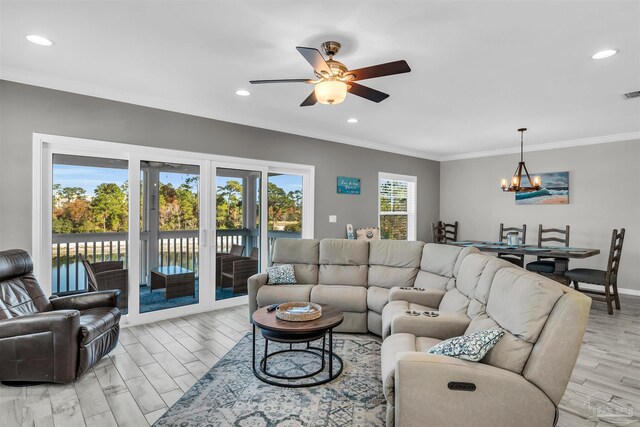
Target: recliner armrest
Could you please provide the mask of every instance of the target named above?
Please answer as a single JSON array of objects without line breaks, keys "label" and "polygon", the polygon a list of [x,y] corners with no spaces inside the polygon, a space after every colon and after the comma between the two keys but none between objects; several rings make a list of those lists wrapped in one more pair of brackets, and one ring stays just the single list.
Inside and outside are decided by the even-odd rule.
[{"label": "recliner armrest", "polygon": [[119,290],[106,290],[104,291],[92,292],[55,298],[50,300],[54,310],[78,310],[83,311],[91,308],[102,307],[117,307],[118,301],[121,291]]},{"label": "recliner armrest", "polygon": [[556,408],[552,401],[536,386],[518,374],[482,363],[471,362],[449,357],[417,352],[406,352],[397,354],[394,386],[395,418],[397,427],[427,425],[467,426],[471,425],[502,426],[553,426],[555,420]]},{"label": "recliner armrest", "polygon": [[30,315],[26,315],[4,320],[0,320],[0,339],[12,337],[17,337],[42,332],[51,332],[55,334],[67,334],[71,333],[77,336],[79,329],[79,322],[80,314],[78,310],[59,310],[57,311],[43,312]]},{"label": "recliner armrest", "polygon": [[249,319],[251,322],[251,317],[253,313],[258,309],[257,302],[257,294],[259,289],[263,286],[267,284],[268,279],[268,275],[265,273],[258,273],[260,274],[255,274],[249,277],[247,281],[248,292],[249,306]]},{"label": "recliner armrest", "polygon": [[427,317],[423,315],[413,316],[402,312],[392,319],[391,324],[391,334],[404,333],[408,333],[420,337],[428,337],[443,340],[463,335],[472,319],[461,313],[443,312],[439,312],[438,317]]},{"label": "recliner armrest", "polygon": [[406,289],[402,289],[398,287],[393,287],[390,291],[388,299],[389,302],[398,300],[435,308],[439,307],[441,301],[445,293],[445,290],[431,289],[417,290],[422,288]]}]

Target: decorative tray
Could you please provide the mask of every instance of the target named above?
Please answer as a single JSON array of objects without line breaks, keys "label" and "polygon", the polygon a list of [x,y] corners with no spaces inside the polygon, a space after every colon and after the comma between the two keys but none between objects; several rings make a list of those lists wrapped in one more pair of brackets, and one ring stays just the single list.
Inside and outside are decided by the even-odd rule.
[{"label": "decorative tray", "polygon": [[315,320],[322,316],[322,309],[320,305],[309,302],[289,302],[280,304],[276,309],[276,317],[282,320],[298,322]]}]

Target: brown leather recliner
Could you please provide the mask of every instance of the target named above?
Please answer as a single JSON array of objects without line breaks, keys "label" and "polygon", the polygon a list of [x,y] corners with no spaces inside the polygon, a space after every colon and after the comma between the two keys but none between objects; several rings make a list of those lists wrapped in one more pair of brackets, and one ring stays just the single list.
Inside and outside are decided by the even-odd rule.
[{"label": "brown leather recliner", "polygon": [[119,322],[121,314],[117,306],[120,292],[116,290],[48,298],[44,294],[33,274],[33,265],[30,255],[22,250],[0,251],[0,382],[41,382],[68,383],[79,377],[116,346],[119,335]]}]

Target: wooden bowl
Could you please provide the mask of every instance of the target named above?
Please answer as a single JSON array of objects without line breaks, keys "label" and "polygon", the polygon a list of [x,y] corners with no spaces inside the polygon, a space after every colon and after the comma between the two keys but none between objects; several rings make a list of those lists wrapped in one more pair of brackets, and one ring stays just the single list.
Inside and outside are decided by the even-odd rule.
[{"label": "wooden bowl", "polygon": [[[322,316],[322,309],[320,305],[309,302],[289,302],[280,304],[276,309],[276,317],[282,320],[297,322],[316,320]],[[289,310],[296,307],[305,307],[310,305],[311,311],[304,313],[291,313]]]}]

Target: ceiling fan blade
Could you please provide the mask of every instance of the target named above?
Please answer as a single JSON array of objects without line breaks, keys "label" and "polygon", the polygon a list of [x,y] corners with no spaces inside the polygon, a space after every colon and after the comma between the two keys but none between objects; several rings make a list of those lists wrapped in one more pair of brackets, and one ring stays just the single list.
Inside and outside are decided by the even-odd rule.
[{"label": "ceiling fan blade", "polygon": [[349,92],[353,94],[364,98],[374,102],[378,103],[384,100],[390,96],[385,93],[376,90],[356,83],[350,82],[349,85],[350,85]]},{"label": "ceiling fan blade", "polygon": [[402,60],[381,64],[349,71],[346,73],[356,76],[352,81],[356,81],[391,75],[410,72],[411,70],[406,61]]},{"label": "ceiling fan blade", "polygon": [[333,75],[333,73],[320,52],[316,48],[300,47],[295,47],[301,54],[312,66],[317,73],[321,73],[324,72]]},{"label": "ceiling fan blade", "polygon": [[317,99],[315,93],[315,91],[312,91],[310,95],[300,104],[301,107],[308,106],[312,106],[316,104],[317,103]]},{"label": "ceiling fan blade", "polygon": [[253,84],[260,84],[279,83],[312,83],[312,80],[306,79],[277,79],[275,80],[251,80],[250,83]]}]

